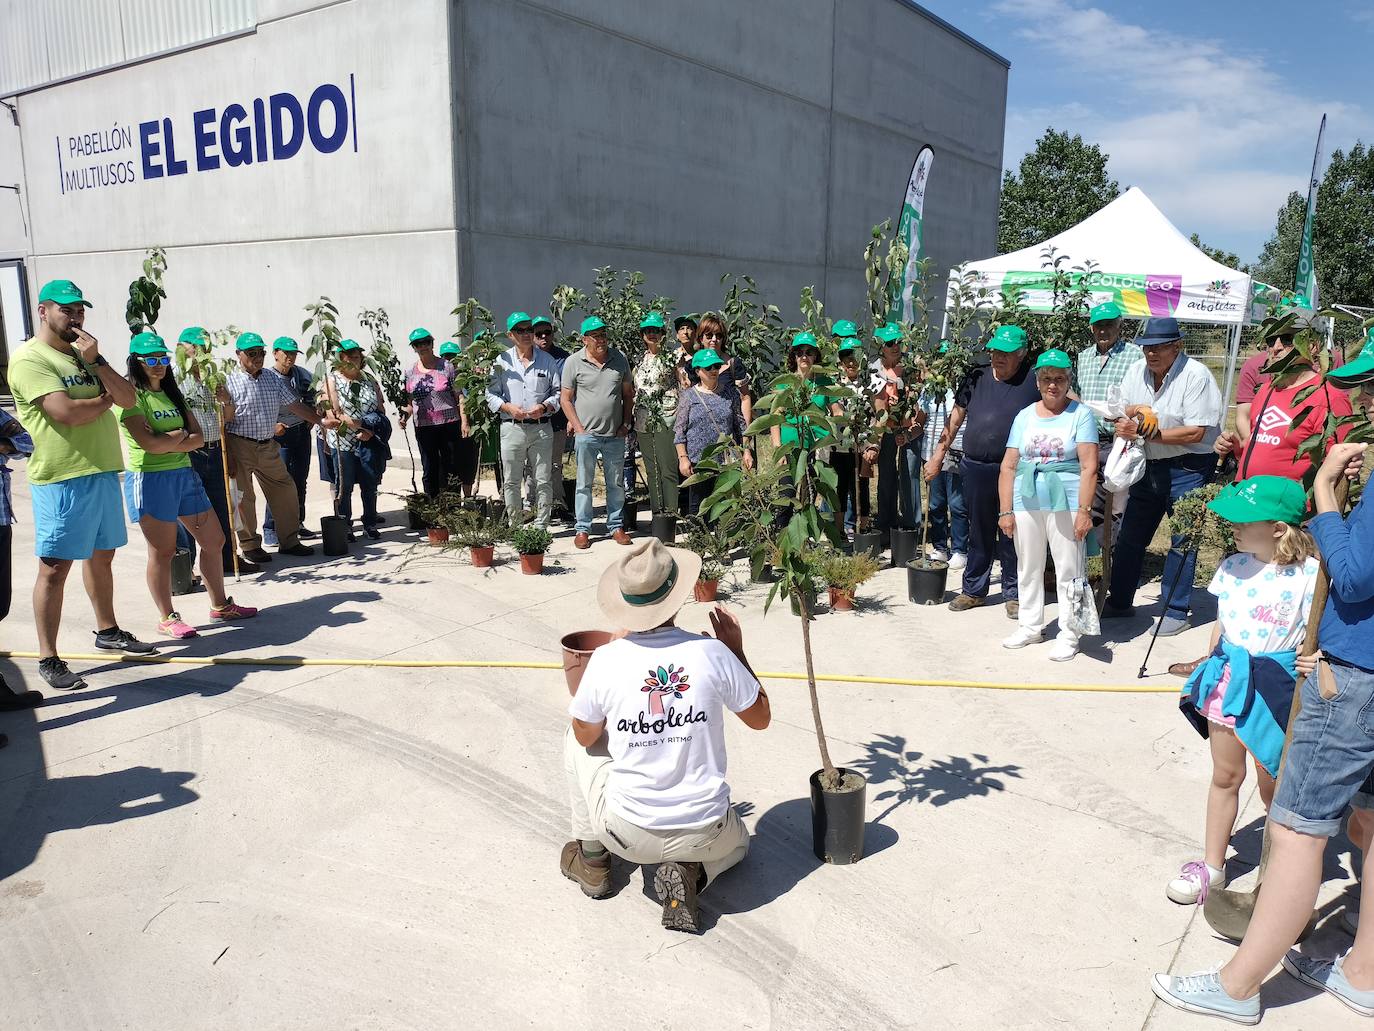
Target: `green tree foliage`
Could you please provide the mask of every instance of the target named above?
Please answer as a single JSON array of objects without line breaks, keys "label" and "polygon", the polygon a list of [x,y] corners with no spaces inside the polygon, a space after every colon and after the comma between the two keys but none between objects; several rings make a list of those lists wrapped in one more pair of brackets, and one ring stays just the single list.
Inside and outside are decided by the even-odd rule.
[{"label": "green tree foliage", "polygon": [[1190,242],[1213,260],[1230,268],[1245,271],[1237,255],[1224,249],[1212,247],[1202,241],[1197,233],[1193,233],[1190,237]]},{"label": "green tree foliage", "polygon": [[1086,144],[1080,135],[1055,131],[1051,126],[1037,142],[1034,149],[1023,157],[1017,171],[1004,172],[999,213],[998,253],[1005,253],[1034,245],[1077,224],[1119,196],[1122,191],[1117,181],[1108,176],[1108,157],[1097,144]]},{"label": "green tree foliage", "polygon": [[[1349,151],[1335,150],[1319,187],[1312,239],[1322,302],[1374,307],[1374,235],[1369,228],[1374,225],[1374,150],[1358,142]],[[1285,290],[1293,289],[1306,205],[1306,196],[1294,191],[1278,212],[1274,232],[1265,244],[1253,274],[1265,282]]]}]

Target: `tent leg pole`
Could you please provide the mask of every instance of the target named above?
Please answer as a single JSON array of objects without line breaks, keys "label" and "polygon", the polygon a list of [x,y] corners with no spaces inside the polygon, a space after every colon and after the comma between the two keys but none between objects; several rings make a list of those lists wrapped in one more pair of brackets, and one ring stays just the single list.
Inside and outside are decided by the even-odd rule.
[{"label": "tent leg pole", "polygon": [[1224,431],[1228,422],[1227,418],[1230,408],[1237,361],[1243,327],[1240,323],[1233,327],[1231,340],[1228,352],[1227,366],[1222,397],[1221,425]]}]

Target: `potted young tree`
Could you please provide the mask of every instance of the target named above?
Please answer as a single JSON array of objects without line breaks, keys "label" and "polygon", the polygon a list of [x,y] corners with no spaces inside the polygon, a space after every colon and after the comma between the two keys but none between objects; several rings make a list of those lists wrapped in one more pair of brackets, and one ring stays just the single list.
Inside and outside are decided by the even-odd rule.
[{"label": "potted young tree", "polygon": [[552,543],[552,536],[547,529],[531,524],[525,524],[510,532],[510,542],[519,555],[522,573],[529,575],[542,574],[545,554]]},{"label": "potted young tree", "polygon": [[[373,345],[365,360],[367,367],[373,371],[389,403],[398,415],[410,406],[412,398],[406,387],[406,376],[399,357],[394,349],[389,332],[389,318],[384,308],[362,310],[358,317],[359,323],[369,331]],[[406,445],[410,468],[411,489],[410,498],[420,493],[415,474],[415,458],[410,439],[408,423],[401,423],[401,431]],[[412,529],[420,529],[409,507],[407,507]]]},{"label": "potted young tree", "polygon": [[[328,296],[321,296],[317,301],[305,306],[308,317],[303,323],[302,332],[311,332],[311,337],[306,353],[306,361],[315,363],[312,373],[315,383],[323,383],[336,366],[341,334],[337,326],[338,310]],[[351,536],[350,520],[339,514],[341,479],[339,472],[341,461],[337,443],[325,453],[331,462],[331,478],[333,513],[321,519],[322,551],[329,556],[340,556],[348,553]],[[321,390],[320,407],[328,411],[329,403]]]},{"label": "potted young tree", "polygon": [[505,537],[507,527],[476,511],[464,509],[458,512],[450,528],[450,542],[460,547],[468,549],[472,565],[476,568],[487,568],[493,566],[495,545]]},{"label": "potted young tree", "polygon": [[689,525],[688,531],[682,545],[702,557],[702,563],[694,589],[694,599],[699,602],[708,602],[717,600],[719,584],[728,565],[730,545],[727,536],[721,531],[694,520]]}]

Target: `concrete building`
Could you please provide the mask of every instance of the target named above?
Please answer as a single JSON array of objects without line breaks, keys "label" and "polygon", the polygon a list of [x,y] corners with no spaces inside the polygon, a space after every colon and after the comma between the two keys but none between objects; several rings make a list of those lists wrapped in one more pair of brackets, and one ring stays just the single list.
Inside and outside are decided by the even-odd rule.
[{"label": "concrete building", "polygon": [[92,331],[114,337],[145,247],[166,246],[170,265],[161,326],[238,324],[270,336],[300,331],[303,304],[327,293],[339,304],[348,334],[361,307],[386,307],[397,328],[423,324],[447,336],[458,299],[475,296],[498,312],[543,309],[556,282],[589,286],[596,265],[643,270],[649,292],[674,296],[683,310],[718,306],[722,273],[745,272],[792,318],[799,288],[814,283],[835,317],[857,313],[863,304],[862,251],[872,224],[897,215],[910,166],[922,143],[936,151],[926,202],[926,251],[940,267],[994,250],[1008,69],[1007,61],[910,2],[894,0],[188,0],[0,0],[0,187],[0,236],[0,301],[9,348],[25,337],[38,284],[56,276],[75,279],[96,303]]}]

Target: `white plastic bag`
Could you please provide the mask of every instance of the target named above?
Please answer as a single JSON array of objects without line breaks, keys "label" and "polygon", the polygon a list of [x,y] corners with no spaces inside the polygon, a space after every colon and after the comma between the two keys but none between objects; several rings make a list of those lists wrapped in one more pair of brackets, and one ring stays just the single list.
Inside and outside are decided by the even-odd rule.
[{"label": "white plastic bag", "polygon": [[1060,622],[1062,627],[1081,636],[1097,636],[1101,632],[1095,597],[1088,580],[1082,577],[1076,577],[1066,587],[1068,599],[1060,599]]},{"label": "white plastic bag", "polygon": [[1142,442],[1137,439],[1129,441],[1119,437],[1114,440],[1111,451],[1102,469],[1102,480],[1104,489],[1113,493],[1122,493],[1144,476],[1146,459]]}]

